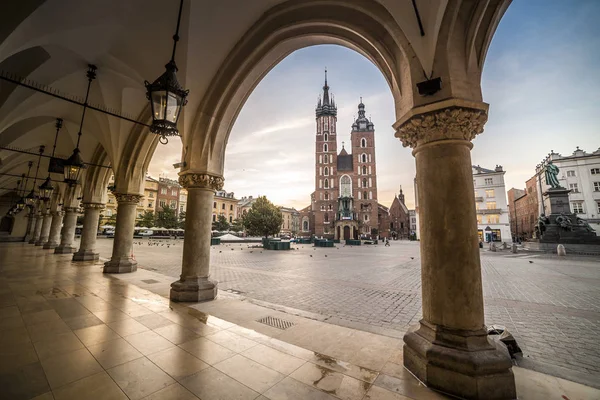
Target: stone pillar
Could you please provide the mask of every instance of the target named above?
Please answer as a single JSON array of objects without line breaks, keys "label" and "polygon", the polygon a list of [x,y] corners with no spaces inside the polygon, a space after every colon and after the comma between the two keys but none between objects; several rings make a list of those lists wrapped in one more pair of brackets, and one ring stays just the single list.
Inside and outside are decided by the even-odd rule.
[{"label": "stone pillar", "polygon": [[39,212],[38,211],[35,218],[35,222],[33,236],[29,242],[31,244],[36,244],[36,243],[39,239],[41,234],[42,226],[44,216]]},{"label": "stone pillar", "polygon": [[397,134],[405,146],[411,146],[416,160],[416,174],[420,215],[422,302],[423,318],[418,326],[409,330],[404,337],[404,366],[429,387],[466,399],[515,399],[516,393],[511,361],[506,349],[497,348],[488,338],[484,320],[484,309],[471,158],[472,139],[482,131],[487,118],[487,104],[455,100],[427,105],[412,111],[395,125]]},{"label": "stone pillar", "polygon": [[84,215],[83,227],[80,244],[80,249],[73,256],[73,261],[93,261],[98,260],[99,254],[95,252],[95,248],[97,235],[100,211],[104,208],[104,204],[96,203],[84,203],[83,206],[85,210]]},{"label": "stone pillar", "polygon": [[118,203],[114,242],[113,243],[113,250],[111,260],[105,263],[103,273],[122,273],[133,272],[137,270],[137,262],[131,256],[136,215],[136,207],[143,196],[138,194],[128,194],[114,193]]},{"label": "stone pillar", "polygon": [[52,220],[52,216],[49,210],[42,211],[43,218],[42,216],[42,223],[40,233],[40,235],[36,241],[34,246],[43,246],[48,240]]},{"label": "stone pillar", "polygon": [[182,272],[179,280],[171,284],[170,299],[179,302],[195,302],[215,299],[217,292],[217,282],[210,280],[210,251],[212,216],[212,209],[215,191],[223,188],[223,178],[207,174],[186,174],[179,177],[179,183],[188,190],[188,195],[186,211],[185,230],[182,265]]},{"label": "stone pillar", "polygon": [[29,210],[27,226],[26,234],[24,238],[24,242],[29,243],[32,239],[34,235],[34,231],[36,218],[34,211],[28,207]]},{"label": "stone pillar", "polygon": [[64,212],[60,211],[51,212],[52,216],[52,221],[48,241],[44,244],[43,249],[53,249],[57,247],[60,243],[61,236],[60,238]]},{"label": "stone pillar", "polygon": [[59,246],[55,248],[55,254],[69,254],[74,253],[76,249],[73,245],[75,234],[78,211],[78,208],[74,207],[65,207],[64,210],[65,212],[63,220],[63,227],[61,233],[61,241]]}]

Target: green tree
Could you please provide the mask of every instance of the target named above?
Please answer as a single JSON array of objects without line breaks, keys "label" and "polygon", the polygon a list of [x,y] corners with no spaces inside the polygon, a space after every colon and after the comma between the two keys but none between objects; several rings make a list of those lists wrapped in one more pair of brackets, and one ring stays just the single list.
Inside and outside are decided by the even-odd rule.
[{"label": "green tree", "polygon": [[108,217],[107,222],[106,220],[106,225],[115,226],[116,226],[116,221],[117,215],[116,213]]},{"label": "green tree", "polygon": [[181,211],[179,214],[179,228],[185,228],[186,211]]},{"label": "green tree", "polygon": [[265,196],[261,196],[254,203],[244,219],[244,225],[247,229],[247,233],[251,236],[264,236],[265,238],[271,235],[275,235],[280,232],[281,226],[283,222],[283,217],[280,209],[268,200]]},{"label": "green tree", "polygon": [[140,227],[144,227],[149,228],[154,226],[155,224],[155,219],[154,212],[152,211],[145,211],[145,212],[140,219],[140,220],[137,221],[136,225]]},{"label": "green tree", "polygon": [[169,229],[178,228],[178,222],[175,210],[167,205],[162,206],[162,211],[159,211],[156,220],[156,226]]},{"label": "green tree", "polygon": [[230,225],[224,215],[219,215],[217,219],[217,221],[213,222],[212,227],[212,229],[220,232],[227,231],[229,230],[230,226]]},{"label": "green tree", "polygon": [[235,232],[237,233],[243,231],[244,227],[243,217],[241,217],[236,219],[235,219],[231,225],[230,229]]}]

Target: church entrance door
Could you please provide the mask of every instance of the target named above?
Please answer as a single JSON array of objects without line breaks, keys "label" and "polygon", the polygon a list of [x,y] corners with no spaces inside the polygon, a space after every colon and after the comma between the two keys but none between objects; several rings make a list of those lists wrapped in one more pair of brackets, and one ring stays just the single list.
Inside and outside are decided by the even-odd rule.
[{"label": "church entrance door", "polygon": [[349,240],[351,239],[350,232],[350,227],[348,226],[344,226],[344,240]]}]

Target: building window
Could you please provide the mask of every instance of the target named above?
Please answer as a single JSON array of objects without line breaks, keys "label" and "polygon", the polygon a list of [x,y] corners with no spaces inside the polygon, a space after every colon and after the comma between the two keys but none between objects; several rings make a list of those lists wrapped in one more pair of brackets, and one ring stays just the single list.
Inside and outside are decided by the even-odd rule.
[{"label": "building window", "polygon": [[330,180],[326,179],[324,181],[324,188],[327,188],[325,189],[329,188],[329,181]]},{"label": "building window", "polygon": [[233,222],[233,218],[230,214],[229,218],[229,222],[232,223]]},{"label": "building window", "polygon": [[328,167],[325,167],[324,170],[324,175],[327,176],[329,175],[329,171]]},{"label": "building window", "polygon": [[477,215],[477,222],[478,224],[482,224],[482,215]]},{"label": "building window", "polygon": [[225,210],[225,206],[226,207],[224,203],[222,205],[222,210]]},{"label": "building window", "polygon": [[213,202],[213,208],[217,209],[215,208],[217,208],[217,203],[215,202]]},{"label": "building window", "polygon": [[[105,211],[105,215],[108,217],[112,216],[113,214],[111,209],[106,209]],[[599,209],[600,207],[600,202],[599,204]]]},{"label": "building window", "polygon": [[177,206],[177,202],[174,200],[172,200],[170,204],[170,207],[176,210]]},{"label": "building window", "polygon": [[323,152],[327,152],[328,150],[328,145],[326,142],[323,146]]},{"label": "building window", "polygon": [[487,189],[489,190],[485,190],[486,196],[488,198],[493,198],[495,197],[495,193],[494,189]]},{"label": "building window", "polygon": [[362,138],[361,141],[361,147],[363,148],[367,147],[367,143],[365,138]]},{"label": "building window", "polygon": [[149,202],[148,205],[149,208],[153,208],[153,202]]},{"label": "building window", "polygon": [[366,166],[363,166],[362,169],[362,173],[363,175],[367,174],[367,170]]},{"label": "building window", "polygon": [[573,202],[571,203],[572,207],[572,212],[578,214],[582,214],[584,213],[583,206],[583,202]]},{"label": "building window", "polygon": [[153,192],[149,192],[149,197],[152,198],[154,197]]},{"label": "building window", "polygon": [[327,213],[325,214],[324,215],[324,222],[329,222],[329,218]]},{"label": "building window", "polygon": [[496,209],[496,202],[494,201],[489,201],[491,202],[486,202],[486,207],[488,210],[492,209]]},{"label": "building window", "polygon": [[489,185],[493,184],[493,178],[486,178],[485,177],[484,182],[485,185]]},{"label": "building window", "polygon": [[599,192],[600,192],[600,182],[593,182],[594,191]]},{"label": "building window", "polygon": [[366,191],[364,191],[363,194],[363,199],[366,199],[364,200],[368,199],[368,196]]},{"label": "building window", "polygon": [[233,205],[230,205],[230,211],[233,211]]},{"label": "building window", "polygon": [[328,135],[326,132],[324,135],[324,141],[326,141],[327,143],[328,139]]},{"label": "building window", "polygon": [[364,216],[364,221],[368,221],[369,220],[369,216],[370,215],[366,214]]},{"label": "building window", "polygon": [[569,188],[574,192],[572,193],[579,193],[578,184],[576,183],[571,183],[573,184],[569,184]]},{"label": "building window", "polygon": [[598,201],[597,204],[597,212],[600,213],[600,201]]},{"label": "building window", "polygon": [[161,194],[166,195],[167,193],[167,189],[165,188],[161,188]]},{"label": "building window", "polygon": [[576,175],[574,170],[571,170],[567,171],[567,177],[575,177]]},{"label": "building window", "polygon": [[487,215],[487,223],[490,224],[498,224],[499,222],[499,215]]},{"label": "building window", "polygon": [[367,162],[367,158],[366,154],[362,154],[362,162],[365,163]]},{"label": "building window", "polygon": [[161,200],[159,204],[160,206],[160,207],[164,208],[166,206],[166,202],[165,200]]},{"label": "building window", "polygon": [[213,222],[216,222],[216,214],[213,214],[212,217]]},{"label": "building window", "polygon": [[590,170],[591,174],[600,174],[600,168],[593,168]]},{"label": "building window", "polygon": [[326,192],[324,196],[325,196],[325,200],[329,200],[329,194]]},{"label": "building window", "polygon": [[306,220],[304,220],[303,223],[303,231],[306,232],[309,230],[309,222]]},{"label": "building window", "polygon": [[362,183],[362,187],[368,187],[367,184],[367,179],[365,178],[363,178]]}]

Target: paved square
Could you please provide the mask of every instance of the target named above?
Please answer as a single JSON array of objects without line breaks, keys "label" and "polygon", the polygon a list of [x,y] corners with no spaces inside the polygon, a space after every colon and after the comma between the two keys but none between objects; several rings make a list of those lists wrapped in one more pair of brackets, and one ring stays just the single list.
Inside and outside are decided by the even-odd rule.
[{"label": "paved square", "polygon": [[[309,245],[300,245],[293,251],[267,251],[238,244],[214,246],[211,254],[212,278],[218,280],[220,290],[238,293],[248,298],[318,314],[333,323],[355,327],[363,326],[396,330],[402,332],[421,318],[420,260],[418,243],[397,241],[389,247],[367,245],[352,247],[340,245],[332,249],[314,248]],[[597,381],[600,375],[600,260],[592,257],[559,257],[524,253],[514,254],[482,251],[482,270],[484,290],[486,324],[503,324],[514,334],[526,358],[540,364],[548,364],[580,373],[592,374]],[[140,267],[179,278],[183,241],[164,241],[149,245],[147,240],[135,240],[134,253]],[[110,257],[112,239],[98,239],[98,249],[103,257]]]}]

